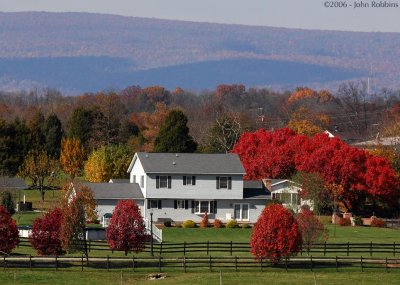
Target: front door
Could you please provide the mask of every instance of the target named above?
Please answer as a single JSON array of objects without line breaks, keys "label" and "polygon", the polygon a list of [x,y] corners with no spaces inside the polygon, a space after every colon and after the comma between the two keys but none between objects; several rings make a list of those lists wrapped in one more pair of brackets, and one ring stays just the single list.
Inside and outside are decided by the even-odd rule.
[{"label": "front door", "polygon": [[234,218],[238,221],[249,221],[249,204],[234,204]]}]

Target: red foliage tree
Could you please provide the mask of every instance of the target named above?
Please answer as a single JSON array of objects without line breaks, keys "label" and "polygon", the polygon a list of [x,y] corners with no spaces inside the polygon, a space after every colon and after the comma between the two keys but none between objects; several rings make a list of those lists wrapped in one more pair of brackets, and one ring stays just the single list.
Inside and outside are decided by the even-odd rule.
[{"label": "red foliage tree", "polygon": [[327,232],[323,225],[313,213],[309,208],[304,208],[296,217],[297,222],[303,239],[303,245],[307,250],[308,253],[315,242],[321,241],[325,241],[327,238]]},{"label": "red foliage tree", "polygon": [[302,237],[295,219],[288,209],[279,204],[270,204],[262,212],[253,228],[250,245],[251,245],[251,253],[259,260],[267,258],[275,263],[279,262],[283,257],[295,254],[299,252],[302,244]]},{"label": "red foliage tree", "polygon": [[330,138],[325,134],[319,134],[310,138],[302,135],[297,134],[289,129],[283,129],[270,132],[262,130],[252,133],[244,133],[231,151],[238,154],[246,170],[245,179],[280,178],[289,178],[297,171],[319,174],[324,180],[327,186],[332,185],[340,185],[341,192],[334,195],[340,196],[343,203],[347,210],[356,210],[368,196],[372,200],[383,201],[390,204],[400,198],[399,179],[387,159],[371,155],[367,151],[349,146],[337,138]]},{"label": "red foliage tree", "polygon": [[9,254],[16,247],[19,242],[19,236],[18,229],[15,222],[11,217],[11,216],[8,212],[4,207],[0,205],[0,254],[6,253]]},{"label": "red foliage tree", "polygon": [[60,237],[63,214],[61,208],[55,208],[47,213],[41,218],[37,218],[35,219],[32,227],[32,231],[29,237],[30,242],[39,255],[59,255],[64,253],[62,246]]},{"label": "red foliage tree", "polygon": [[144,249],[146,240],[147,240],[148,236],[145,231],[145,226],[139,208],[133,200],[120,200],[113,211],[113,214],[106,232],[106,238],[111,249],[124,251],[126,256],[129,251],[141,252]]}]

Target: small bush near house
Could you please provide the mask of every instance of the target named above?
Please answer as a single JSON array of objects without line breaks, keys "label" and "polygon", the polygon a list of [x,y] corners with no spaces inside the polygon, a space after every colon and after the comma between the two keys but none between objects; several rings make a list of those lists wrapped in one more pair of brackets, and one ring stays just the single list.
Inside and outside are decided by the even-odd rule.
[{"label": "small bush near house", "polygon": [[323,224],[328,224],[332,223],[332,216],[328,215],[330,216],[318,216],[319,221]]},{"label": "small bush near house", "polygon": [[340,218],[338,222],[339,225],[342,226],[350,226],[351,224],[351,222],[349,218]]},{"label": "small bush near house", "polygon": [[194,228],[196,227],[196,223],[194,221],[190,220],[187,220],[183,222],[182,227],[185,228]]},{"label": "small bush near house", "polygon": [[165,227],[171,227],[172,225],[171,221],[165,221],[164,224]]},{"label": "small bush near house", "polygon": [[214,221],[214,226],[213,224],[214,228],[222,228],[223,226],[222,222],[220,221],[222,220],[216,219]]},{"label": "small bush near house", "polygon": [[354,219],[354,224],[357,226],[362,226],[363,224],[362,218],[359,216],[355,216]]},{"label": "small bush near house", "polygon": [[229,220],[226,225],[226,228],[238,228],[238,224],[236,220]]},{"label": "small bush near house", "polygon": [[251,226],[249,224],[245,223],[241,225],[241,228],[246,229],[251,228]]},{"label": "small bush near house", "polygon": [[386,224],[384,220],[382,219],[377,218],[373,218],[371,221],[371,227],[385,227]]},{"label": "small bush near house", "polygon": [[200,224],[200,227],[203,228],[207,228],[209,225],[208,216],[206,211],[204,214],[204,216]]},{"label": "small bush near house", "polygon": [[15,212],[14,206],[15,208],[15,206],[13,198],[11,192],[7,191],[3,191],[5,192],[1,193],[1,200],[0,205],[3,205],[10,215],[13,215]]}]

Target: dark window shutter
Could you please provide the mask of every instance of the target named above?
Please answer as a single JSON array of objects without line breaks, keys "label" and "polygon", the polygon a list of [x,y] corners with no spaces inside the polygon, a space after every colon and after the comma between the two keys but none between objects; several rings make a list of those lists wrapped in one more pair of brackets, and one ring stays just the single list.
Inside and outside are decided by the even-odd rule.
[{"label": "dark window shutter", "polygon": [[160,177],[158,176],[156,176],[156,189],[158,189],[160,185]]},{"label": "dark window shutter", "polygon": [[151,209],[151,205],[150,200],[147,200],[147,208],[150,209]]},{"label": "dark window shutter", "polygon": [[196,176],[192,176],[192,185],[196,185]]},{"label": "dark window shutter", "polygon": [[185,201],[185,209],[188,209],[188,202],[190,201],[186,200]]},{"label": "dark window shutter", "polygon": [[177,200],[174,200],[174,209],[177,209]]},{"label": "dark window shutter", "polygon": [[214,213],[214,201],[210,201],[209,203],[210,203],[209,207],[210,205],[209,213]]},{"label": "dark window shutter", "polygon": [[186,185],[186,176],[183,176],[183,185]]},{"label": "dark window shutter", "polygon": [[168,176],[168,189],[172,188],[171,187],[171,180],[172,180],[171,176]]},{"label": "dark window shutter", "polygon": [[162,200],[157,200],[158,208],[158,209],[162,209]]},{"label": "dark window shutter", "polygon": [[192,207],[191,212],[194,213],[195,211],[195,202],[193,199],[191,203],[192,205],[191,204]]},{"label": "dark window shutter", "polygon": [[217,176],[216,179],[216,189],[219,189],[219,176]]},{"label": "dark window shutter", "polygon": [[228,189],[232,189],[232,177],[228,177]]},{"label": "dark window shutter", "polygon": [[214,212],[216,215],[217,211],[217,201],[214,201]]}]

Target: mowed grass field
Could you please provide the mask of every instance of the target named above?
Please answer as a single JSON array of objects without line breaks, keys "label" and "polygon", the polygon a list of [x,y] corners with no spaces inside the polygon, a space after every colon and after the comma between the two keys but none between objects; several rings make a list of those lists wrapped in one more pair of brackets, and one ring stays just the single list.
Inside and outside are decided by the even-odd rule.
[{"label": "mowed grass field", "polygon": [[168,272],[165,279],[153,281],[146,279],[148,272],[140,272],[136,273],[125,271],[112,271],[108,272],[104,270],[88,271],[47,271],[33,270],[35,271],[23,270],[10,270],[0,271],[0,284],[16,284],[20,285],[31,284],[51,285],[58,284],[79,285],[83,284],[88,285],[153,284],[183,284],[200,285],[223,284],[235,285],[238,284],[269,284],[294,284],[298,285],[323,284],[337,285],[348,284],[380,284],[391,285],[399,284],[400,276],[400,270],[387,272],[382,271],[370,270],[363,272],[352,270],[344,270],[337,272],[330,270],[317,270],[313,272],[306,270],[298,270],[288,271],[271,269],[264,272],[212,272],[192,273]]}]

